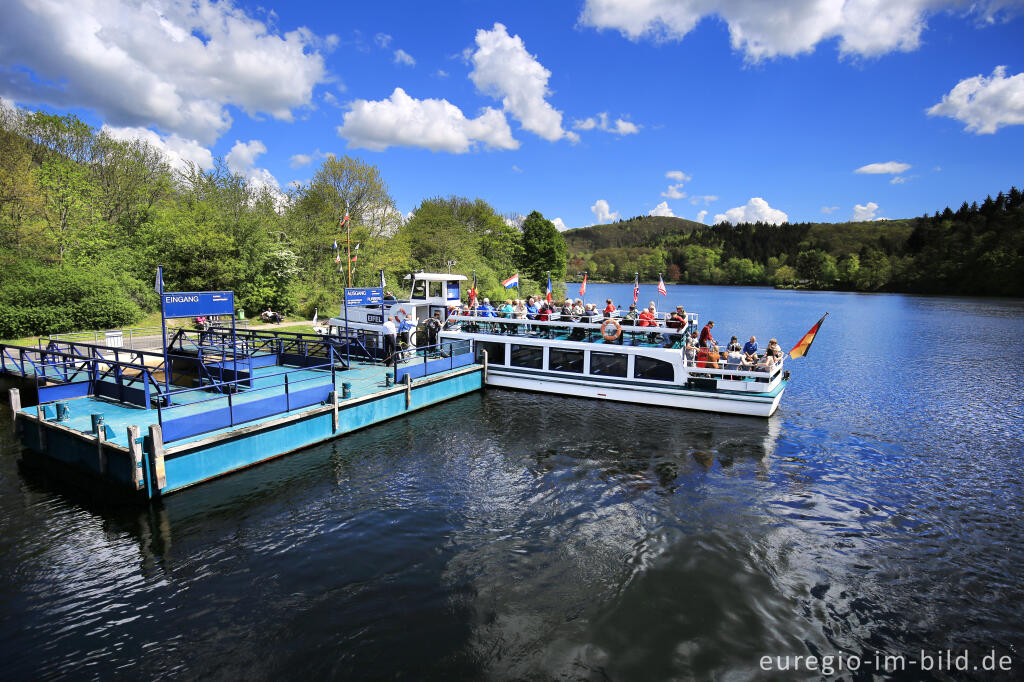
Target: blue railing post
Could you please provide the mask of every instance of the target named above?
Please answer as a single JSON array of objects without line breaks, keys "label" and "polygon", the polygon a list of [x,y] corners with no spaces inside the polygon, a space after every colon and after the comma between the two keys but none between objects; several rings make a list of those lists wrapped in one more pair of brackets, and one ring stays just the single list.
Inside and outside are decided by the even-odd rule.
[{"label": "blue railing post", "polygon": [[290,402],[289,383],[288,374],[284,374],[284,382],[286,402],[286,411],[290,411]]}]

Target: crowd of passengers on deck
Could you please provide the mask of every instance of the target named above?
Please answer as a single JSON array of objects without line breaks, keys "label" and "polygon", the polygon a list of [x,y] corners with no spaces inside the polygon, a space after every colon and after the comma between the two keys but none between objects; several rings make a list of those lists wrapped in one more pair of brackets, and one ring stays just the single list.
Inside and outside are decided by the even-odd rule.
[{"label": "crowd of passengers on deck", "polygon": [[[567,299],[560,304],[531,296],[524,299],[508,299],[496,307],[486,297],[475,307],[468,304],[449,310],[449,325],[459,324],[457,317],[496,318],[495,333],[516,334],[524,330],[515,325],[500,325],[498,319],[600,323],[605,319],[612,318],[622,326],[641,327],[663,327],[677,332],[660,333],[646,332],[647,343],[658,343],[666,348],[682,348],[688,364],[706,368],[740,371],[771,372],[777,364],[781,364],[784,355],[775,338],[771,339],[764,353],[760,355],[756,337],[752,336],[742,346],[734,335],[724,350],[713,337],[714,321],[709,321],[698,333],[688,321],[684,306],[678,305],[671,313],[659,315],[654,301],[641,311],[632,303],[624,313],[617,308],[611,299],[606,299],[606,306],[600,311],[594,303],[584,304],[582,299]],[[584,333],[582,329],[575,328],[570,333],[569,340],[582,340]],[[622,345],[624,333],[616,333],[614,342]]]}]

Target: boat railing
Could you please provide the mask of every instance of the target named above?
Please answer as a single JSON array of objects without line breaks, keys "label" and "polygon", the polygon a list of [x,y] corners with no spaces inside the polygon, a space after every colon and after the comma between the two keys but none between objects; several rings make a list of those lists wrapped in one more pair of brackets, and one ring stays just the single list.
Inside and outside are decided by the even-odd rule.
[{"label": "boat railing", "polygon": [[[571,329],[586,333],[588,341],[601,336],[601,330],[607,318],[600,316],[590,316],[591,321],[584,321],[576,317],[549,316],[549,320],[515,318],[474,315],[467,316],[456,314],[449,317],[446,323],[451,331],[454,325],[460,326],[462,330],[471,333],[509,334],[545,338],[553,338],[555,331]],[[693,330],[696,325],[688,319],[687,327],[681,329],[664,325],[666,319],[662,317],[652,326],[641,326],[639,322],[619,317],[612,317],[620,325],[621,333],[636,336],[665,335],[678,338],[677,344],[682,341],[682,335]],[[474,325],[478,331],[473,333]]]},{"label": "boat railing", "polygon": [[[457,341],[448,341],[426,346],[419,346],[397,352],[402,364],[397,366],[395,372],[395,381],[399,383],[405,381],[406,374],[412,379],[428,376],[475,363],[472,340],[466,339]],[[403,358],[404,354],[412,354]]]}]

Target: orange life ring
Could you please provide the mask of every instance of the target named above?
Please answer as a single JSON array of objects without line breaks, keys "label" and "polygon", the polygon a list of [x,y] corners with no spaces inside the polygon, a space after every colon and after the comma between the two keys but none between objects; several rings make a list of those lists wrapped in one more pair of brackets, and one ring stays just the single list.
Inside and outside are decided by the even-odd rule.
[{"label": "orange life ring", "polygon": [[[600,328],[603,338],[607,341],[611,342],[617,340],[621,335],[621,326],[614,318],[606,318],[602,323]],[[609,322],[614,329],[614,332],[608,333],[607,329]]]}]

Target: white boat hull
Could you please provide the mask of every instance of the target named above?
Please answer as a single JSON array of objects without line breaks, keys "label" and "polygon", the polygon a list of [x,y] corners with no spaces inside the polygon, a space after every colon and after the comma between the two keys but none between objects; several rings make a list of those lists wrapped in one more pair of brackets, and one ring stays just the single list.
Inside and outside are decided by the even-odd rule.
[{"label": "white boat hull", "polygon": [[705,411],[725,414],[770,417],[778,407],[785,389],[784,384],[775,394],[738,394],[693,390],[672,385],[663,387],[631,385],[627,388],[591,379],[578,379],[570,377],[518,373],[507,368],[489,365],[486,375],[486,385],[586,398]]}]

